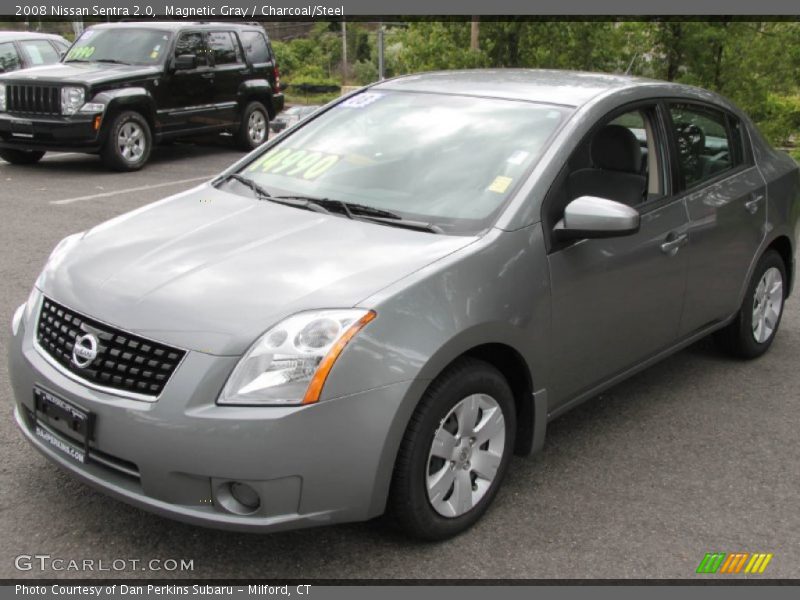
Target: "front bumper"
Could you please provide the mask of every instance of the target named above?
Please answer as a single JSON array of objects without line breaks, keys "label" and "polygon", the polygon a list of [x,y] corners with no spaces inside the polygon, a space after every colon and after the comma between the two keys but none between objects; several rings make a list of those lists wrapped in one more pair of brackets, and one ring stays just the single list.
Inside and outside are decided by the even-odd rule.
[{"label": "front bumper", "polygon": [[79,114],[71,116],[52,116],[0,113],[0,148],[46,151],[65,151],[98,152],[102,145],[102,130],[96,131],[93,126],[94,114]]},{"label": "front bumper", "polygon": [[[9,369],[14,395],[16,422],[30,443],[47,458],[85,482],[117,498],[144,509],[182,521],[225,529],[271,531],[367,519],[382,513],[385,499],[381,482],[385,482],[391,430],[410,381],[303,407],[219,407],[214,402],[225,380],[238,359],[190,352],[155,403],[132,400],[88,388],[61,372],[41,355],[28,332],[34,325],[26,322],[10,340]],[[96,414],[95,434],[86,464],[81,464],[47,444],[34,434],[34,385]],[[258,492],[261,506],[250,515],[235,514],[226,502],[226,492],[233,481],[245,483]],[[38,421],[55,435],[70,441],[68,432],[58,424],[40,416]]]}]

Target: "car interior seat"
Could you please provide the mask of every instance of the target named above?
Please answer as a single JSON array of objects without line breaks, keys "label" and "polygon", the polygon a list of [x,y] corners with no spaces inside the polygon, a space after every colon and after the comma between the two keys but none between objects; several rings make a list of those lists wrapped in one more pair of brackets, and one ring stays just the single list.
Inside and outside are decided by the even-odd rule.
[{"label": "car interior seat", "polygon": [[636,206],[643,201],[646,188],[647,177],[641,173],[642,153],[640,143],[634,134],[627,127],[612,124],[604,127],[595,134],[591,143],[591,167],[579,169],[570,174],[567,183],[570,198],[574,199],[583,196],[593,196],[609,199],[632,206]]}]

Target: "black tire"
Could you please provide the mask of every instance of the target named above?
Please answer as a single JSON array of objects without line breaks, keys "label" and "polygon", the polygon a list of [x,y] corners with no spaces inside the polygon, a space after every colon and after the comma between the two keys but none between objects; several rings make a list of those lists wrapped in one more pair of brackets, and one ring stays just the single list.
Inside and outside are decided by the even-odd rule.
[{"label": "black tire", "polygon": [[[727,326],[715,334],[715,341],[722,350],[738,358],[751,359],[761,356],[769,349],[778,331],[784,308],[787,286],[786,267],[782,258],[775,250],[768,250],[762,256],[757,264],[747,288],[742,305],[734,320]],[[775,268],[780,273],[782,288],[780,309],[772,331],[766,339],[760,342],[756,338],[753,325],[754,321],[753,317],[756,304],[756,293],[762,278],[768,270]]]},{"label": "black tire", "polygon": [[20,165],[27,165],[34,164],[40,161],[45,154],[45,151],[35,151],[11,149],[0,149],[0,157],[11,164]]},{"label": "black tire", "polygon": [[[387,509],[387,513],[400,527],[403,532],[414,537],[431,541],[447,539],[463,532],[480,519],[493,500],[503,479],[513,452],[516,423],[516,416],[513,394],[506,380],[496,368],[481,360],[466,358],[454,363],[433,381],[423,396],[410,421],[401,444],[393,474]],[[455,406],[472,394],[485,394],[491,397],[501,409],[505,425],[505,438],[501,458],[495,475],[483,496],[468,510],[458,516],[444,516],[434,508],[429,498],[426,480],[430,466],[429,458],[435,434]],[[443,464],[458,473],[458,467],[447,465],[452,462],[441,460]],[[450,495],[456,492],[451,487]],[[465,472],[470,464],[466,462]]]},{"label": "black tire", "polygon": [[[247,151],[251,151],[267,141],[269,136],[269,114],[264,105],[259,102],[254,101],[247,104],[242,114],[242,118],[239,130],[236,134],[236,145],[241,149]],[[254,132],[250,122],[255,112],[260,115],[261,125],[258,129],[260,132],[260,136]]]},{"label": "black tire", "polygon": [[[115,115],[112,119],[108,129],[108,135],[101,152],[101,157],[105,165],[109,168],[116,171],[135,171],[141,169],[148,161],[152,150],[153,142],[152,132],[147,121],[140,113],[133,111],[125,111]],[[136,137],[131,139],[131,146],[128,150],[123,149],[120,135],[129,130],[136,131]]]}]

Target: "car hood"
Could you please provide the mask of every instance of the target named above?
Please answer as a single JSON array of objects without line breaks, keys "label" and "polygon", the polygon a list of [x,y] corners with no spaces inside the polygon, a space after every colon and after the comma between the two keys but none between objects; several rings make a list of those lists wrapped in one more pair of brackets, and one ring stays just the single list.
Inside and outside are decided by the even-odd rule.
[{"label": "car hood", "polygon": [[87,232],[74,246],[50,260],[37,284],[47,296],[81,313],[120,328],[179,347],[219,355],[239,355],[245,351],[261,333],[285,317],[304,310],[351,307],[395,281],[471,243],[477,238],[432,234],[332,216],[235,195],[205,185],[110,220]]},{"label": "car hood", "polygon": [[26,83],[38,82],[45,83],[78,84],[92,86],[108,82],[145,78],[157,75],[162,71],[160,66],[117,65],[106,63],[59,63],[25,69],[13,72],[1,78],[2,80]]}]

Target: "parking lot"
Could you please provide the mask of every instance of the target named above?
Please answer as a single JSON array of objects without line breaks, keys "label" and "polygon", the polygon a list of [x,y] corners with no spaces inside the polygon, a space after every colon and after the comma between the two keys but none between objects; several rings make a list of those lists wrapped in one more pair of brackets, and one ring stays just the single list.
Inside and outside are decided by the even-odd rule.
[{"label": "parking lot", "polygon": [[[531,459],[515,459],[505,484],[491,510],[469,533],[447,543],[422,544],[409,540],[382,521],[267,535],[229,533],[184,525],[140,511],[90,489],[54,467],[28,445],[13,423],[5,354],[13,310],[24,301],[49,252],[60,239],[129,210],[197,185],[243,155],[221,140],[198,145],[178,144],[156,149],[151,164],[138,173],[109,173],[96,157],[53,153],[36,166],[20,167],[0,162],[0,231],[2,235],[0,313],[2,323],[0,381],[0,521],[0,578],[116,576],[231,578],[691,578],[706,551],[775,553],[764,577],[800,578],[800,492],[798,426],[800,422],[800,300],[794,296],[789,302],[773,350],[756,362],[739,362],[720,355],[709,342],[701,342],[585,404],[550,425],[544,452]],[[139,572],[17,571],[13,558],[21,554],[45,554],[69,560],[192,559],[193,572]]]}]

